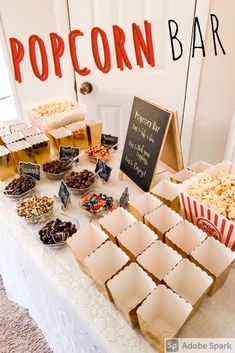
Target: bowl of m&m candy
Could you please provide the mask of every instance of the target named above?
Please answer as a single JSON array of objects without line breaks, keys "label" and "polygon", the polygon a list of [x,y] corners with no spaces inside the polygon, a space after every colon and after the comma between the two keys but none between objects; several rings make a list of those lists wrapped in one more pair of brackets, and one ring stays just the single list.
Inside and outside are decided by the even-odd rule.
[{"label": "bowl of m&m candy", "polygon": [[115,208],[116,208],[116,203],[113,197],[108,195],[104,193],[101,193],[97,194],[93,192],[82,197],[80,203],[82,209],[84,213],[91,217],[91,216],[98,217],[102,217],[102,216]]}]

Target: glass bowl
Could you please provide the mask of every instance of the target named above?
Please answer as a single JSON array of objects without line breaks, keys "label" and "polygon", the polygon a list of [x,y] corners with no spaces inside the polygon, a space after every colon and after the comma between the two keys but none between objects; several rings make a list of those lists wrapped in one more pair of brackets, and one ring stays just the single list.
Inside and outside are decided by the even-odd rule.
[{"label": "glass bowl", "polygon": [[[64,178],[66,174],[72,170],[73,164],[72,162],[70,163],[68,163],[68,167],[66,170],[60,173],[57,173],[57,174],[44,171],[43,169],[43,165],[42,168],[43,172],[49,179],[54,180],[60,180]],[[69,158],[64,160],[68,160],[68,162],[69,162]]]},{"label": "glass bowl", "polygon": [[[27,178],[29,178],[35,181],[35,183],[34,187],[30,189],[19,195],[14,195],[10,194],[8,190],[6,190],[6,186],[3,191],[3,195],[12,200],[18,201],[22,198],[28,195],[28,194],[35,193],[37,184],[37,180],[33,178],[32,177],[27,175]],[[12,178],[6,181],[6,182],[8,182],[7,186],[9,183],[16,179],[19,179],[20,177],[16,178]]]},{"label": "glass bowl", "polygon": [[99,178],[96,174],[94,177],[94,181],[92,185],[86,188],[72,188],[67,186],[65,179],[63,180],[69,191],[69,192],[80,195],[86,194],[88,193],[95,188],[98,182]]},{"label": "glass bowl", "polygon": [[[100,218],[112,211],[116,208],[118,207],[118,201],[116,200],[111,196],[110,197],[107,193],[103,193],[105,192],[99,193],[92,192],[83,196],[80,200],[80,206],[83,213],[90,217],[95,218]],[[94,211],[94,212],[89,211],[89,210],[84,208],[85,199],[90,198],[92,199],[93,196],[96,196],[100,194],[102,194],[112,198],[112,206],[99,212]],[[94,205],[96,204],[92,202],[93,206]]]},{"label": "glass bowl", "polygon": [[[91,149],[87,149],[85,152],[88,158],[91,162],[96,163],[98,159],[99,159],[104,162],[108,162],[111,158],[114,152],[115,151],[111,149],[110,148],[108,152],[109,152],[107,156],[106,157],[98,156],[89,156],[89,150]],[[96,147],[95,145],[94,147]]]},{"label": "glass bowl", "polygon": [[[19,217],[21,217],[25,219],[28,223],[32,223],[35,224],[43,222],[47,220],[52,216],[53,212],[54,204],[54,200],[52,196],[45,195],[39,194],[27,194],[29,195],[25,196],[18,201],[16,207],[16,211]],[[33,204],[35,199],[41,200],[41,206],[45,205],[46,201],[45,197],[49,203],[48,208],[43,211],[43,209],[40,214],[36,214],[35,211],[35,206],[33,209]],[[22,214],[19,214],[20,210],[21,207]],[[28,201],[28,206],[27,203],[27,199]],[[27,213],[28,210],[28,215]]]},{"label": "glass bowl", "polygon": [[72,236],[75,234],[76,234],[80,227],[79,222],[78,220],[73,217],[67,215],[63,213],[59,213],[61,214],[54,214],[53,217],[52,216],[50,220],[48,220],[37,226],[37,234],[36,236],[38,241],[44,246],[48,248],[55,249],[55,250],[60,249],[66,246],[67,246],[67,241],[68,237],[65,236],[65,239],[57,242],[55,238],[50,238],[55,242],[50,244],[43,242],[39,233],[42,228],[46,227],[47,224],[51,221],[56,221],[54,220],[59,219],[63,222],[71,222],[76,228],[76,233],[70,236]]}]

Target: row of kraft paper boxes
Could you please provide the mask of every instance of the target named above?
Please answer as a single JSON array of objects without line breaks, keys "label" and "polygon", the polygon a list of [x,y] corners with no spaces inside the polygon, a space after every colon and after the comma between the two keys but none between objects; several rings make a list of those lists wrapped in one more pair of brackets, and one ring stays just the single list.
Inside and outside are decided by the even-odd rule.
[{"label": "row of kraft paper boxes", "polygon": [[[127,321],[134,327],[139,325],[145,338],[157,349],[163,350],[164,338],[176,336],[185,323],[200,305],[207,293],[211,294],[220,287],[227,277],[235,257],[234,253],[213,238],[209,237],[199,229],[182,218],[156,198],[149,194],[147,198],[155,199],[155,209],[144,217],[146,224],[136,220],[134,216],[122,208],[117,209],[100,219],[100,225],[102,229],[90,224],[83,228],[68,241],[72,251],[82,270],[94,280],[97,286],[108,299],[113,300]],[[151,219],[155,220],[153,225]]]},{"label": "row of kraft paper boxes", "polygon": [[[230,161],[224,161],[214,166],[202,161],[198,161],[171,177],[171,181],[167,180],[164,180],[157,184],[150,192],[161,200],[165,204],[177,212],[181,212],[184,218],[195,225],[227,246],[233,251],[235,251],[235,225],[233,221],[220,214],[219,212],[208,207],[195,198],[189,195],[187,189],[196,184],[201,177],[209,175],[215,175],[221,172],[228,174],[235,174],[235,167]],[[135,215],[140,221],[144,214],[151,211],[151,202],[147,196],[136,205]]]},{"label": "row of kraft paper boxes", "polygon": [[63,128],[58,128],[47,133],[47,136],[38,129],[27,124],[19,120],[5,122],[5,126],[0,127],[0,181],[14,176],[18,171],[18,167],[19,161],[37,163],[42,164],[47,162],[51,158],[50,142],[51,140],[55,154],[59,156],[59,146],[67,146],[78,147],[82,149],[86,149],[91,145],[99,144],[100,142],[102,130],[102,122],[95,120],[85,120],[82,122],[73,123]]}]

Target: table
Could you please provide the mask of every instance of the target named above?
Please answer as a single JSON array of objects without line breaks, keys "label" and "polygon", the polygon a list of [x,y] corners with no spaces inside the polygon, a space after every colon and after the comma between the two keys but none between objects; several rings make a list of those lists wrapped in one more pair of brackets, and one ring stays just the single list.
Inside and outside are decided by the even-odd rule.
[{"label": "table", "polygon": [[[143,338],[139,331],[131,329],[114,305],[107,300],[97,289],[91,279],[82,272],[68,247],[60,250],[48,249],[36,239],[36,231],[35,226],[27,224],[24,220],[16,216],[14,202],[1,195],[0,204],[0,237],[1,241],[0,252],[0,270],[6,290],[9,299],[28,309],[30,314],[42,331],[51,349],[56,353],[154,353],[155,351]],[[234,298],[235,288],[235,269],[233,268],[225,285],[211,298],[207,297],[198,311],[184,327],[179,337],[235,337],[235,302]],[[100,184],[100,190],[108,192],[118,198],[128,185],[130,194],[133,197],[143,192],[126,177],[121,182],[118,178],[120,156],[117,152],[110,163],[113,167],[112,177],[107,185]],[[81,227],[90,220],[79,210],[78,196],[72,195],[72,203],[67,211],[74,217],[78,217]],[[58,194],[59,181],[49,181],[44,176],[38,186],[39,191],[49,194]],[[79,163],[79,167],[93,169],[95,165],[88,161],[84,155]],[[56,212],[60,212],[60,204],[56,203]],[[0,183],[0,187],[3,188],[4,183]]]}]

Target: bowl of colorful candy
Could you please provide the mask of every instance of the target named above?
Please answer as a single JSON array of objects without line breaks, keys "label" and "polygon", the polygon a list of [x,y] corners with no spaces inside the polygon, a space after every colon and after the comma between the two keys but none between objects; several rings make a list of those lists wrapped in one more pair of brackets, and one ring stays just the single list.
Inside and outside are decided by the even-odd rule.
[{"label": "bowl of colorful candy", "polygon": [[35,194],[33,195],[29,195],[22,198],[17,204],[16,209],[18,216],[24,218],[27,222],[32,223],[38,223],[42,222],[46,220],[52,215],[54,204],[54,199],[51,197],[44,195],[39,194]]},{"label": "bowl of colorful candy", "polygon": [[80,206],[84,213],[91,217],[96,217],[98,218],[103,216],[117,207],[117,204],[113,197],[108,195],[104,193],[100,193],[98,194],[93,192],[83,196],[80,201]]},{"label": "bowl of colorful candy", "polygon": [[58,215],[54,215],[53,219],[44,223],[40,228],[37,233],[37,237],[39,241],[47,247],[57,249],[59,249],[67,245],[67,239],[77,232],[79,228],[79,222],[71,217],[64,214],[60,214]]},{"label": "bowl of colorful candy", "polygon": [[86,153],[88,157],[92,162],[96,163],[98,159],[103,160],[101,161],[107,162],[111,157],[113,152],[112,151],[112,150],[104,146],[100,145],[95,145],[97,146],[91,146],[88,150],[87,148]]}]

